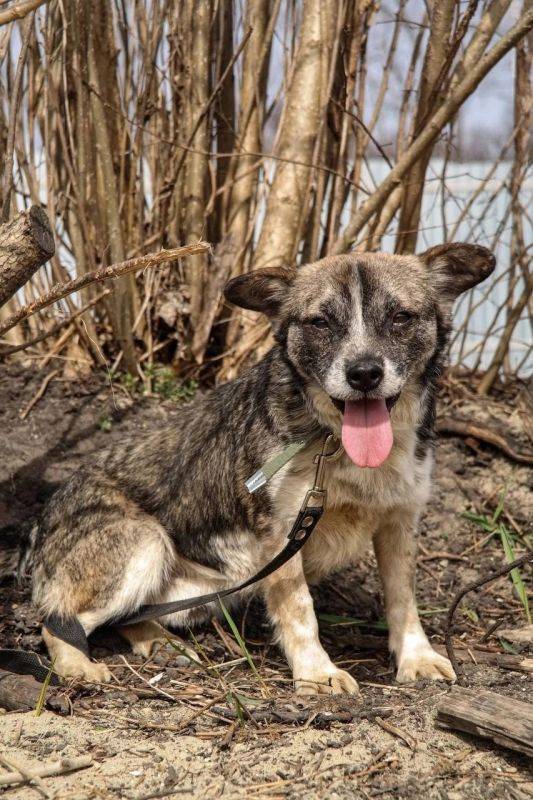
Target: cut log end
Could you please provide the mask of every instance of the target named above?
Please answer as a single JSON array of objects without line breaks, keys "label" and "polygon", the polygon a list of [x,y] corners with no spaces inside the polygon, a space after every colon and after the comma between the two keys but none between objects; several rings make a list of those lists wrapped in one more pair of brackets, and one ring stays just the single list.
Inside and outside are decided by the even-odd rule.
[{"label": "cut log end", "polygon": [[55,251],[55,245],[52,230],[47,216],[41,207],[33,205],[28,212],[28,217],[31,228],[31,233],[36,243],[42,252],[45,261],[51,258]]},{"label": "cut log end", "polygon": [[21,213],[6,223],[0,226],[0,306],[8,301],[54,253],[55,249],[53,234],[46,214],[39,206],[32,206],[29,210]]}]

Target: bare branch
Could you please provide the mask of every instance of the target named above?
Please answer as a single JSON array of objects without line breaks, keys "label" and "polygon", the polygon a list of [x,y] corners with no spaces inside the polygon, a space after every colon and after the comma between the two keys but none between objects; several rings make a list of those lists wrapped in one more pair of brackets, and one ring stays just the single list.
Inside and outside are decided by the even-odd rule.
[{"label": "bare branch", "polygon": [[23,0],[23,2],[13,5],[3,11],[0,11],[0,26],[2,26],[16,20],[21,19],[48,1],[49,0]]},{"label": "bare branch", "polygon": [[0,324],[0,337],[20,322],[58,301],[79,290],[91,284],[100,283],[109,279],[116,279],[137,271],[156,267],[165,264],[174,263],[187,256],[206,253],[210,250],[210,244],[201,241],[197,243],[170,250],[162,250],[157,253],[130,259],[121,263],[101,268],[93,272],[87,273],[71,281],[54,285],[48,292],[31,303],[20,308],[16,313]]},{"label": "bare branch", "polygon": [[423,130],[408,148],[384,181],[360,208],[344,232],[335,243],[334,252],[339,253],[345,252],[355,240],[372,215],[380,208],[394,188],[399,185],[409,169],[420,157],[430,143],[434,141],[445,126],[453,117],[464,102],[472,93],[481,81],[501,58],[510,50],[533,28],[533,9],[523,15],[518,21],[499,41],[489,52],[485,54],[456,87],[449,93]]}]

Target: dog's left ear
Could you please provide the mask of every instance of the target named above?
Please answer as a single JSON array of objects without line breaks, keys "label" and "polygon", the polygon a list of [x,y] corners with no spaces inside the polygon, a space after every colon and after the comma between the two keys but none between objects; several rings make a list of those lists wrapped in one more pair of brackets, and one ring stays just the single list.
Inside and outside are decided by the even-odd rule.
[{"label": "dog's left ear", "polygon": [[278,312],[290,285],[294,279],[296,273],[294,269],[279,267],[258,269],[232,279],[228,282],[224,290],[225,297],[229,302],[246,309],[262,312],[269,316],[275,316]]},{"label": "dog's left ear", "polygon": [[438,298],[446,302],[452,302],[461,294],[486,279],[494,270],[496,261],[494,255],[487,249],[481,246],[461,243],[449,243],[433,247],[418,256],[428,266],[436,289]]}]

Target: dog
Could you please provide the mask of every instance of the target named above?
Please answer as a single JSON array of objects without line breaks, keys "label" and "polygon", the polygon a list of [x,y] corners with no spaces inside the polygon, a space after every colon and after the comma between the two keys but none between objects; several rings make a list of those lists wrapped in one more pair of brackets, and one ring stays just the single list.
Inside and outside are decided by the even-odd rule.
[{"label": "dog", "polygon": [[[275,344],[264,358],[239,378],[207,392],[181,409],[179,419],[168,427],[126,438],[75,473],[49,500],[26,556],[32,570],[33,600],[42,614],[76,618],[88,635],[98,626],[131,614],[143,604],[164,602],[224,589],[245,580],[282,550],[307,490],[313,485],[317,440],[305,447],[256,494],[248,494],[244,483],[258,468],[290,443],[317,434],[334,434],[343,444],[344,454],[326,469],[327,509],[311,538],[295,557],[250,590],[261,593],[278,642],[290,664],[297,694],[354,693],[359,689],[352,675],[334,665],[321,644],[309,585],[353,563],[373,543],[383,587],[390,648],[395,658],[399,683],[421,678],[455,680],[451,663],[432,649],[419,621],[414,588],[417,526],[430,492],[437,383],[443,367],[454,298],[488,277],[494,269],[495,257],[481,246],[454,243],[437,246],[417,256],[359,252],[329,257],[296,269],[278,267],[259,269],[229,280],[224,297],[239,307],[265,313],[272,322]],[[135,652],[148,657],[155,642],[167,640],[166,626],[179,629],[210,617],[212,605],[119,628]],[[59,675],[101,682],[111,679],[107,665],[93,661],[43,627],[43,637]],[[4,564],[17,558],[14,552],[4,554]]]}]

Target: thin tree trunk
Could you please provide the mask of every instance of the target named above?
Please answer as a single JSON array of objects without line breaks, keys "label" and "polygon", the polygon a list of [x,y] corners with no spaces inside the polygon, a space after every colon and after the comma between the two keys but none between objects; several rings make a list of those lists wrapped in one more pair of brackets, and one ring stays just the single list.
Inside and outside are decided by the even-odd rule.
[{"label": "thin tree trunk", "polygon": [[[185,232],[187,245],[201,240],[206,224],[206,191],[209,172],[209,162],[206,153],[209,149],[209,114],[204,114],[192,141],[192,149],[187,156],[184,205],[185,205]],[[198,114],[205,106],[209,98],[210,46],[210,30],[212,18],[212,0],[192,0],[191,37],[189,101],[192,112],[191,124],[196,127]],[[185,267],[187,280],[190,291],[190,321],[195,328],[198,323],[202,309],[204,285],[208,277],[208,260],[204,254],[187,258]]]},{"label": "thin tree trunk", "polygon": [[[514,154],[510,188],[512,221],[511,250],[511,267],[509,271],[508,288],[507,316],[505,326],[490,366],[478,386],[478,394],[487,394],[494,383],[502,366],[508,356],[511,337],[532,296],[533,282],[529,273],[528,260],[523,227],[524,209],[522,208],[520,195],[528,161],[530,142],[532,95],[531,75],[532,47],[531,35],[518,43],[516,50],[515,95],[514,99],[515,131]],[[525,286],[521,296],[517,302],[513,303],[514,287],[519,269]],[[524,10],[531,7],[531,0],[526,0]]]},{"label": "thin tree trunk", "polygon": [[317,0],[304,0],[302,7],[302,19],[297,50],[294,57],[293,70],[285,101],[276,154],[288,161],[278,162],[269,193],[265,217],[253,263],[255,268],[289,263],[296,248],[296,241],[302,210],[301,205],[307,194],[310,167],[289,162],[293,161],[310,163],[312,159],[321,118],[324,110],[324,98],[337,16],[336,3]]},{"label": "thin tree trunk", "polygon": [[[456,4],[454,0],[434,0],[430,21],[430,34],[421,75],[421,82],[414,129],[416,137],[423,128],[424,123],[431,111],[430,102],[437,103],[442,95],[437,84],[447,57]],[[396,245],[396,252],[415,252],[426,170],[433,151],[431,142],[421,157],[415,162],[410,170],[405,174],[398,235]]]},{"label": "thin tree trunk", "polygon": [[[125,250],[118,204],[118,193],[108,125],[108,110],[104,107],[102,86],[97,58],[97,49],[103,44],[96,42],[99,32],[98,27],[93,24],[90,33],[88,56],[89,75],[92,87],[90,102],[93,118],[99,180],[102,189],[101,194],[111,257],[112,262],[121,262],[125,260]],[[132,302],[134,284],[131,275],[118,279],[113,297],[113,313],[112,318],[114,330],[124,355],[124,362],[130,374],[137,374],[137,361],[132,332],[133,315]]]},{"label": "thin tree trunk", "polygon": [[[264,96],[266,73],[265,69],[266,55],[270,48],[267,32],[272,10],[272,0],[247,0],[244,30],[252,27],[251,37],[243,55],[242,83],[238,133],[238,153],[258,153],[261,149],[262,104]],[[228,212],[227,234],[232,240],[236,254],[235,262],[232,268],[232,277],[243,272],[244,251],[248,237],[252,204],[258,179],[259,167],[257,163],[257,156],[238,156],[232,178],[231,194]],[[264,53],[265,39],[267,43]]]}]

